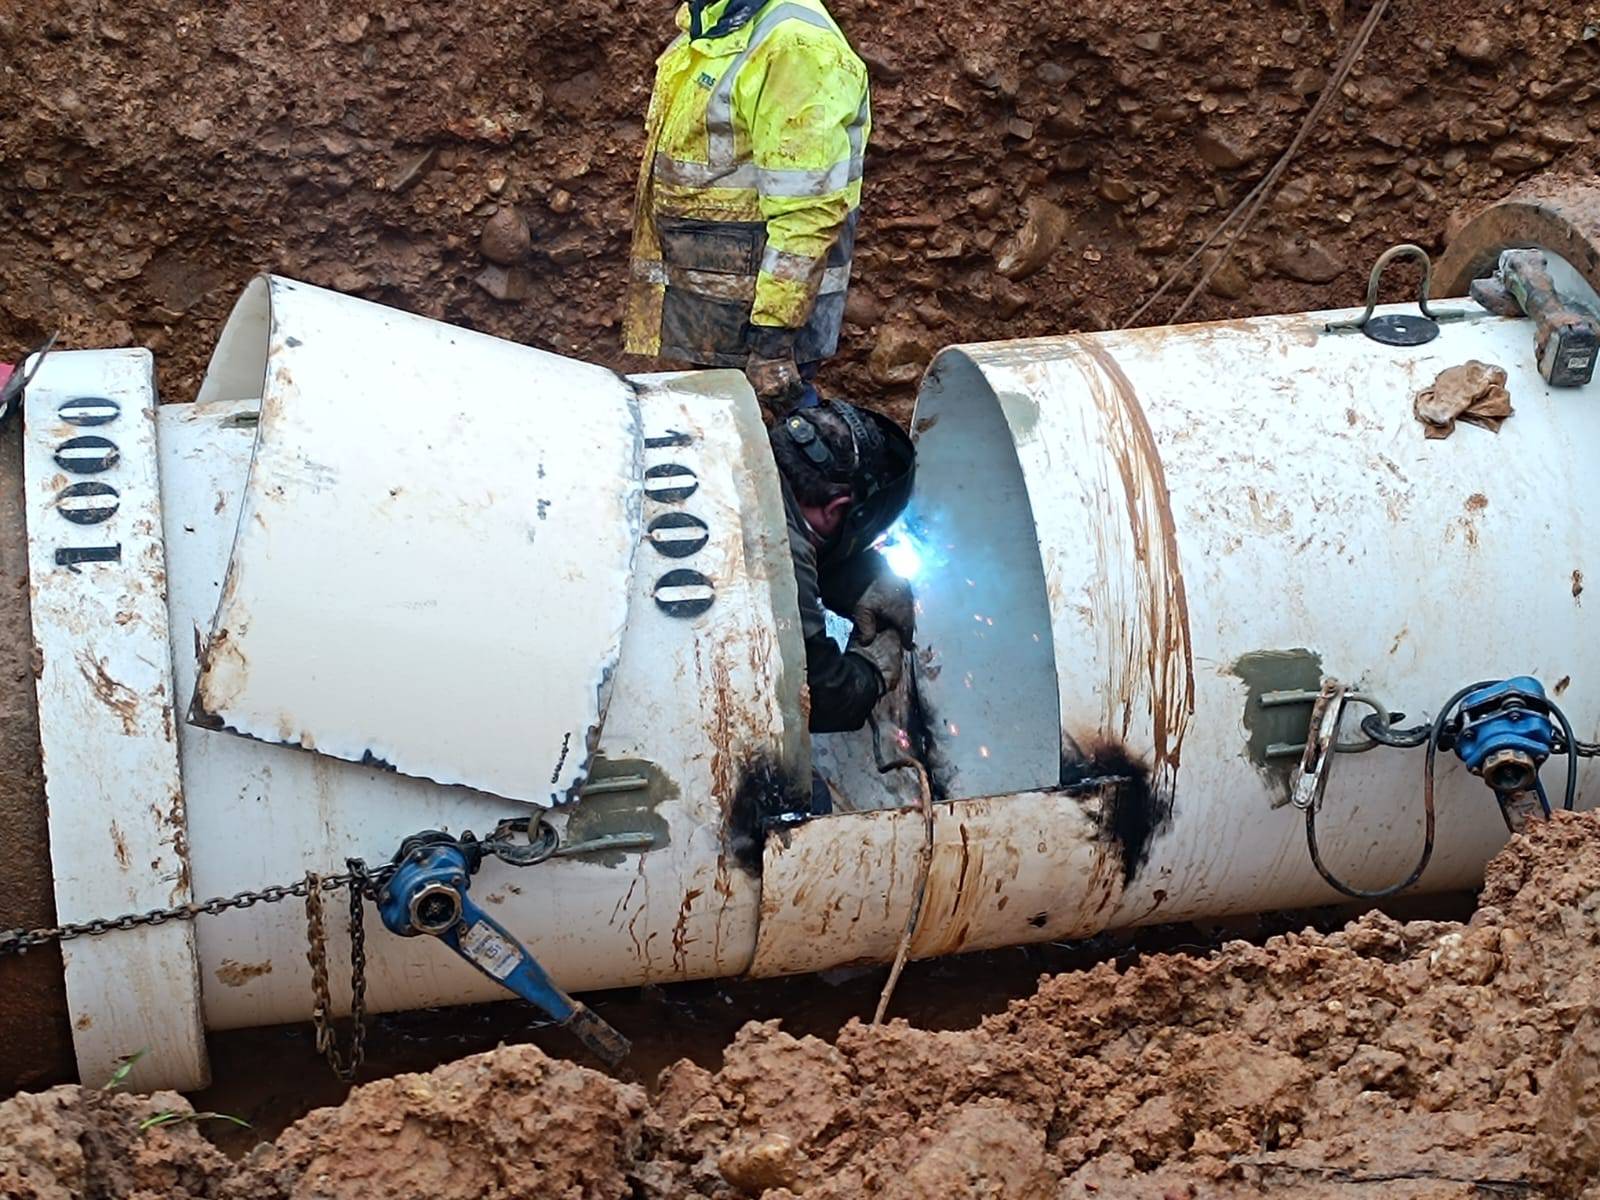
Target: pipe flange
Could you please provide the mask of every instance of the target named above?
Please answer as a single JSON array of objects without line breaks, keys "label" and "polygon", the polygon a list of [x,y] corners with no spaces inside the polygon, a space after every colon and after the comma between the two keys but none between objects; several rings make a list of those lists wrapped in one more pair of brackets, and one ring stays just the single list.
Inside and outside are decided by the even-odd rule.
[{"label": "pipe flange", "polygon": [[1600,293],[1600,184],[1537,180],[1510,197],[1488,206],[1467,222],[1435,264],[1434,295],[1441,297],[1466,296],[1474,280],[1492,275],[1503,250],[1534,247],[1565,260],[1594,289]]}]

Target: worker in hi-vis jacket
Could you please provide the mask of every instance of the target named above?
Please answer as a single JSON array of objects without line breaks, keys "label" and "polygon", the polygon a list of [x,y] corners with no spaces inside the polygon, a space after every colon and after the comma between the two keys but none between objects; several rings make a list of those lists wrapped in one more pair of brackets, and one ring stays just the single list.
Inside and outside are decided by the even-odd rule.
[{"label": "worker in hi-vis jacket", "polygon": [[866,68],[819,0],[691,0],[678,13],[679,36],[658,59],[638,188],[624,331],[627,351],[704,365],[742,368],[771,418],[818,402],[812,380],[818,364],[835,352],[842,321],[860,200],[864,151],[871,124]]}]

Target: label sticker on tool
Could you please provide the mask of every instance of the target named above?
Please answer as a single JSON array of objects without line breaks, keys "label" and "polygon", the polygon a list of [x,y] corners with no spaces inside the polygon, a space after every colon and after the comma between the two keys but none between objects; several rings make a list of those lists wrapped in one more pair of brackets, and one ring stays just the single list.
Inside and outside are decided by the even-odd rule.
[{"label": "label sticker on tool", "polygon": [[505,939],[487,922],[480,921],[473,924],[460,941],[463,952],[480,968],[496,979],[502,981],[513,972],[522,961],[523,956],[519,949]]}]

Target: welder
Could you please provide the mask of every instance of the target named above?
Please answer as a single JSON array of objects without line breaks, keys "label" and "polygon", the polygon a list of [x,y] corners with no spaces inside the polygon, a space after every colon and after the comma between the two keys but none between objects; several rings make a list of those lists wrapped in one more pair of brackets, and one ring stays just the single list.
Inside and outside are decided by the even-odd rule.
[{"label": "welder", "polygon": [[[860,729],[879,700],[898,685],[915,632],[915,604],[910,585],[894,573],[874,545],[906,506],[914,476],[914,451],[908,436],[887,417],[837,401],[795,410],[768,434],[781,478],[797,586],[810,696],[810,728],[815,733]],[[850,618],[854,627],[843,650],[826,630],[824,608]]]},{"label": "welder", "polygon": [[864,150],[871,126],[866,68],[819,0],[692,0],[677,12],[680,34],[658,60],[637,195],[624,329],[626,351],[707,366],[743,368],[770,419],[818,401],[812,381],[818,364],[835,353],[843,315],[861,193]]}]

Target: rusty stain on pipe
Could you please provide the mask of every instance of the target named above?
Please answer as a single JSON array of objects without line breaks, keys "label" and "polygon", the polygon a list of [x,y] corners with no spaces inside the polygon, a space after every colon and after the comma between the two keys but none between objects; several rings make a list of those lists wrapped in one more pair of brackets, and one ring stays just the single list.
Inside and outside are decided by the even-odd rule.
[{"label": "rusty stain on pipe", "polygon": [[1152,767],[1154,787],[1170,798],[1174,789],[1184,739],[1196,700],[1188,603],[1167,482],[1155,438],[1132,384],[1118,363],[1103,347],[1086,339],[1069,345],[1070,356],[1084,377],[1098,413],[1102,438],[1119,475],[1132,545],[1132,563],[1137,589],[1133,614],[1104,614],[1126,633],[1124,652],[1108,659],[1106,730],[1125,742],[1133,735],[1135,719],[1146,713],[1151,719]]}]

